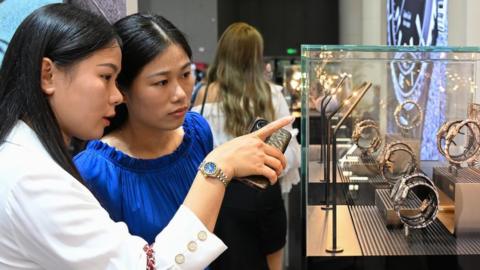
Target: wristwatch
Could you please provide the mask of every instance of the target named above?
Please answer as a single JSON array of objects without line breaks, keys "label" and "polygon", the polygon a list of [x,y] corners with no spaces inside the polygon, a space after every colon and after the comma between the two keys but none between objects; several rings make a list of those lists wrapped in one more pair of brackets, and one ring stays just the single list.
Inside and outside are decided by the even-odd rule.
[{"label": "wristwatch", "polygon": [[[394,118],[397,126],[403,130],[407,131],[419,126],[422,121],[423,113],[422,109],[419,104],[412,100],[406,100],[397,106],[394,112]],[[410,113],[415,115],[412,119],[407,118],[404,112],[408,112],[413,111]],[[412,108],[407,110],[407,105],[413,106]]]},{"label": "wristwatch", "polygon": [[[381,135],[376,122],[372,120],[368,119],[356,123],[354,130],[352,134],[352,140],[362,152],[364,154],[372,154],[378,151],[382,143]],[[360,139],[364,139],[362,140],[367,142],[363,144]]]},{"label": "wristwatch", "polygon": [[462,120],[454,120],[452,121],[448,121],[443,124],[439,129],[436,136],[437,136],[436,140],[437,144],[437,148],[440,154],[445,157],[444,144],[445,146],[445,137],[446,135],[453,126],[457,124],[462,122]]},{"label": "wristwatch", "polygon": [[[470,164],[474,162],[478,156],[480,152],[480,144],[479,140],[480,132],[480,126],[477,122],[473,120],[467,119],[453,126],[449,130],[445,137],[445,156],[448,161],[452,164],[458,166],[464,162]],[[463,151],[459,154],[454,155],[452,152],[452,144],[456,144],[454,140],[459,134],[467,136],[468,138],[464,147]],[[465,133],[460,132],[464,127]]]},{"label": "wristwatch", "polygon": [[[423,173],[417,173],[406,176],[397,182],[391,192],[391,198],[393,201],[394,208],[402,223],[411,228],[424,228],[433,222],[437,216],[439,203],[439,196],[436,188],[431,179]],[[419,206],[415,209],[411,209],[416,212],[409,211],[401,212],[402,208],[407,204]]]},{"label": "wristwatch", "polygon": [[[401,142],[397,141],[386,145],[383,152],[380,156],[379,165],[379,170],[382,177],[384,179],[392,186],[400,179],[406,175],[411,174],[416,171],[417,165],[417,159],[412,149],[408,144]],[[392,160],[392,156],[397,152],[402,152],[408,155],[406,159]],[[401,161],[406,165],[401,168],[398,168]]]},{"label": "wristwatch", "polygon": [[203,176],[216,178],[221,181],[224,185],[225,187],[229,184],[230,180],[229,179],[219,166],[215,163],[211,161],[205,161],[205,160],[200,164],[199,169],[200,173],[201,172]]}]

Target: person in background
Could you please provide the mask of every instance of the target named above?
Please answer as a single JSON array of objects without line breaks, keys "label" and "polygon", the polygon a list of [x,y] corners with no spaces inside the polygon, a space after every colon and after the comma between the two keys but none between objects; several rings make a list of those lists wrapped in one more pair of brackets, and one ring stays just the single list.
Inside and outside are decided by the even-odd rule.
[{"label": "person in background", "polygon": [[[273,184],[285,165],[285,159],[282,154],[262,141],[273,132],[292,121],[286,117],[257,132],[233,140],[214,150],[205,157],[205,164],[197,174],[187,196],[171,221],[155,238],[155,243],[149,245],[141,238],[130,234],[124,223],[112,221],[89,190],[83,185],[83,181],[68,153],[67,146],[73,137],[86,140],[100,137],[114,114],[114,106],[122,102],[122,96],[116,86],[116,80],[121,67],[121,41],[111,26],[105,19],[67,4],[51,4],[36,10],[21,23],[11,40],[0,69],[0,165],[0,269],[200,269],[205,267],[227,247],[211,232],[216,221],[227,183],[234,177],[261,174],[267,176]],[[186,252],[186,246],[198,245],[196,252]],[[213,173],[212,167],[223,174]]]},{"label": "person in background", "polygon": [[272,65],[273,64],[269,61],[264,61],[265,66],[264,75],[266,80],[270,82],[275,83],[274,77],[274,73]]},{"label": "person in background", "polygon": [[197,113],[188,111],[194,80],[191,64],[191,49],[184,36],[171,22],[160,15],[134,14],[117,21],[114,26],[123,42],[122,53],[122,70],[118,77],[118,84],[124,97],[124,103],[116,107],[116,114],[102,139],[89,142],[85,150],[75,156],[74,161],[88,187],[115,221],[124,221],[132,234],[140,236],[148,242],[153,243],[157,234],[167,225],[183,202],[194,179],[200,163],[213,148],[213,139],[209,124]]},{"label": "person in background", "polygon": [[[287,104],[280,90],[275,87],[264,78],[263,41],[261,34],[253,27],[245,23],[234,23],[227,28],[220,38],[214,60],[207,73],[207,85],[200,90],[192,110],[199,112],[208,120],[213,131],[214,145],[217,146],[230,139],[247,133],[250,125],[257,116],[271,121],[290,114]],[[293,133],[292,140],[285,153],[289,165],[285,170],[278,184],[273,185],[262,191],[249,188],[237,182],[233,183],[226,194],[215,231],[230,248],[211,265],[215,269],[281,269],[284,245],[286,240],[286,215],[281,192],[288,192],[292,185],[299,182],[300,148]],[[290,124],[287,129],[292,129]]]},{"label": "person in background", "polygon": [[207,65],[203,63],[200,63],[196,64],[196,78],[195,85],[194,85],[191,97],[190,107],[189,110],[191,110],[191,109],[199,91],[206,83],[205,72],[206,66]]}]

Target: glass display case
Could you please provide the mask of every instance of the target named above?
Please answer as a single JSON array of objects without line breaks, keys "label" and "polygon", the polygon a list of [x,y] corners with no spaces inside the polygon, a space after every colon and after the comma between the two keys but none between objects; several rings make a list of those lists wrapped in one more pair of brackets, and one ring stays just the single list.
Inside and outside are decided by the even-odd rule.
[{"label": "glass display case", "polygon": [[303,217],[305,221],[304,247],[303,253],[308,263],[322,257],[381,256],[421,256],[442,255],[455,257],[480,254],[480,214],[473,211],[475,203],[480,203],[480,171],[477,167],[477,161],[480,157],[480,140],[479,105],[475,104],[479,82],[480,47],[411,47],[379,46],[325,46],[303,45],[301,56],[301,121]]}]

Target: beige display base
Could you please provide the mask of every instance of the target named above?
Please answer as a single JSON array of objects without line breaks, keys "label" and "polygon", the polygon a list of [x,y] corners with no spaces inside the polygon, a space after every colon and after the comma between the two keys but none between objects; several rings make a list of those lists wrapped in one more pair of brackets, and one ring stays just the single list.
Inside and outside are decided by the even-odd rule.
[{"label": "beige display base", "polygon": [[480,233],[480,213],[477,208],[480,204],[480,170],[476,168],[459,168],[456,175],[450,172],[447,167],[435,167],[433,170],[433,180],[439,191],[441,206],[444,205],[444,211],[439,214],[439,220],[447,227],[449,231],[457,236],[464,234]]},{"label": "beige display base", "polygon": [[451,234],[455,234],[455,206],[453,201],[441,190],[437,190],[439,197],[440,200],[439,211],[437,215],[438,220],[446,227]]}]

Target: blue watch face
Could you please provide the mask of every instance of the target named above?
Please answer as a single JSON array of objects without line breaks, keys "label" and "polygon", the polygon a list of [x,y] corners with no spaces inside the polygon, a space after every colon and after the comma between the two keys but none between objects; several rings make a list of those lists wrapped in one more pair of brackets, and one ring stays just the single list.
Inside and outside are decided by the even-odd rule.
[{"label": "blue watch face", "polygon": [[212,162],[207,162],[206,164],[205,162],[204,169],[205,173],[210,174],[214,174],[216,171],[216,164]]}]

